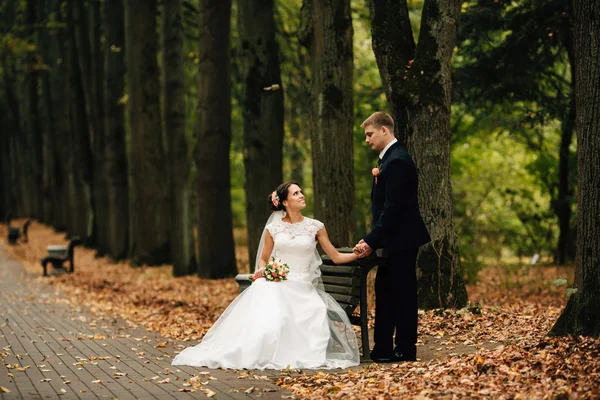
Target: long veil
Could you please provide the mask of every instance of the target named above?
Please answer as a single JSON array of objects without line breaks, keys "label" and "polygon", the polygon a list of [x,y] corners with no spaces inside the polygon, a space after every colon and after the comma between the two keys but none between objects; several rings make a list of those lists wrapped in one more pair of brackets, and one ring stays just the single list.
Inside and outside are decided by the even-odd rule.
[{"label": "long veil", "polygon": [[[326,363],[322,368],[330,368],[347,367],[360,364],[360,357],[358,343],[354,329],[346,313],[332,296],[325,291],[321,276],[320,266],[322,261],[317,249],[315,248],[314,253],[306,256],[312,257],[310,268],[310,279],[317,292],[327,307],[328,324],[330,329],[330,338],[328,344],[326,355]],[[256,255],[255,266],[254,272],[258,269],[259,262],[264,246],[265,233],[268,225],[279,219],[280,220],[285,217],[285,211],[274,211],[268,219],[263,229]]]}]

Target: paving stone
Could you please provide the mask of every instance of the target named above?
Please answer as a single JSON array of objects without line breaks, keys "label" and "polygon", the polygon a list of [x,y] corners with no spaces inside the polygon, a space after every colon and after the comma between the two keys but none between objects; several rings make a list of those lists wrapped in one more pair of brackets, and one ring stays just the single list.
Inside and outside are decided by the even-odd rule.
[{"label": "paving stone", "polygon": [[[176,366],[169,365],[180,345],[191,346],[192,342],[179,342],[163,338],[140,327],[132,327],[118,317],[111,317],[109,322],[104,316],[94,315],[91,311],[71,304],[56,287],[50,285],[38,276],[28,273],[23,266],[11,259],[0,243],[0,359],[6,371],[0,374],[0,384],[11,392],[0,394],[0,400],[27,399],[58,399],[62,400],[115,399],[123,400],[140,399],[204,399],[208,397],[203,391],[191,392],[179,392],[187,380],[207,371],[205,387],[216,393],[215,399],[278,399],[292,394],[277,387],[274,382],[279,375],[279,371],[253,371],[260,376],[267,376],[271,380],[238,379],[239,371]],[[156,344],[169,340],[165,348],[157,349]],[[256,388],[250,394],[243,392],[250,387]],[[95,327],[90,324],[94,321],[100,321]]]}]

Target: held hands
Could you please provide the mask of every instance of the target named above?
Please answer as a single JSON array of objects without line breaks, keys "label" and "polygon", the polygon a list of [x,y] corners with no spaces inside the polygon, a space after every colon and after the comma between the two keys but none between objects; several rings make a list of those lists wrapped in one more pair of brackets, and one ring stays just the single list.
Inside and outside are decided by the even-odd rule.
[{"label": "held hands", "polygon": [[355,246],[353,249],[354,254],[355,254],[360,258],[364,258],[370,255],[372,251],[372,249],[365,241],[361,239]]}]

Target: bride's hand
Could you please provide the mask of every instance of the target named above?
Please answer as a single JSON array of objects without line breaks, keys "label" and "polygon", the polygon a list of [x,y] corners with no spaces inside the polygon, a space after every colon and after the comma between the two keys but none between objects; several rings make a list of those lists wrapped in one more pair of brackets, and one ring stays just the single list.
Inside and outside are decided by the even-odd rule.
[{"label": "bride's hand", "polygon": [[254,273],[253,278],[255,280],[260,278],[264,278],[264,269],[259,269]]}]

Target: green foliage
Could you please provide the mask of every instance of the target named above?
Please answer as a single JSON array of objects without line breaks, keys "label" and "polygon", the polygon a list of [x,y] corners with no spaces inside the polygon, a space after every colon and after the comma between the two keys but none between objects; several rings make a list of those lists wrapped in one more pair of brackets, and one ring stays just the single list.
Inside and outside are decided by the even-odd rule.
[{"label": "green foliage", "polygon": [[[459,133],[452,146],[452,177],[456,224],[459,237],[459,247],[467,280],[474,281],[484,259],[491,259],[501,263],[504,257],[530,256],[536,253],[548,255],[552,253],[557,235],[556,218],[549,210],[551,197],[538,172],[538,168],[550,169],[541,161],[538,153],[521,140],[521,136],[512,134],[506,123],[494,124],[502,121],[503,115],[472,115],[466,112],[462,106],[454,106],[454,130]],[[556,132],[548,127],[540,134],[554,137]]]},{"label": "green foliage", "polygon": [[[569,54],[572,49],[569,4],[561,0],[527,0],[520,2],[505,0],[471,0],[463,3],[460,27],[453,64],[454,91],[453,122],[453,171],[457,222],[461,237],[461,251],[469,278],[474,277],[482,256],[489,256],[491,248],[500,262],[504,253],[518,256],[535,253],[552,255],[557,244],[558,229],[556,217],[559,181],[559,154],[561,135],[571,134],[563,130],[570,119],[572,88]],[[510,167],[494,163],[496,151],[503,154]],[[572,188],[576,179],[576,171],[571,167],[569,181]],[[571,145],[570,164],[575,166],[575,146]],[[476,189],[469,194],[469,186]]]}]

